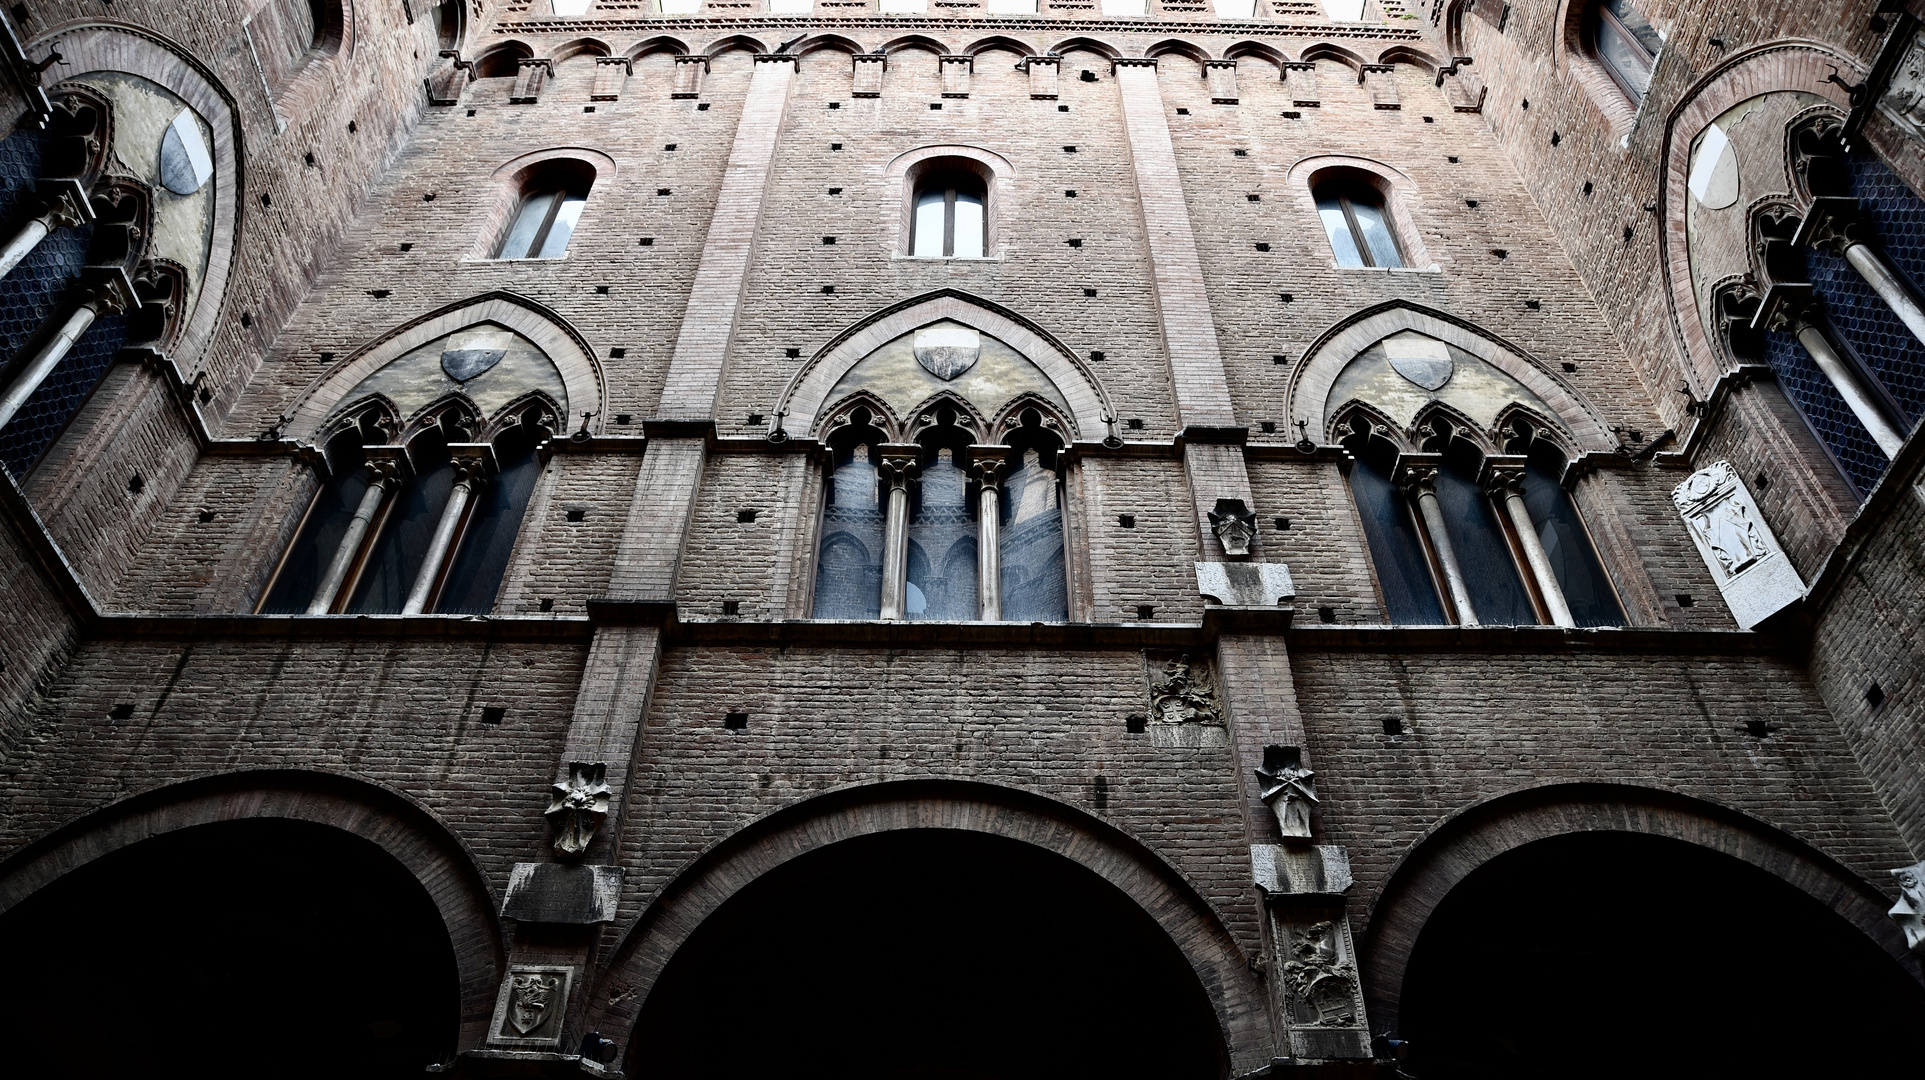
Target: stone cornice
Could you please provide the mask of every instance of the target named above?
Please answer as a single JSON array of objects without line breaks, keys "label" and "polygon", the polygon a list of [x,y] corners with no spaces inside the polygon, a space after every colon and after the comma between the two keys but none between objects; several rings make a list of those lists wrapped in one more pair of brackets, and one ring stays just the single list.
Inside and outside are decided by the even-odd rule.
[{"label": "stone cornice", "polygon": [[1070,16],[947,16],[885,15],[865,16],[650,16],[616,19],[578,18],[527,18],[497,23],[489,29],[492,34],[561,34],[577,36],[585,33],[687,31],[734,31],[764,28],[781,32],[877,29],[951,29],[976,33],[1036,31],[1106,34],[1168,34],[1175,32],[1226,34],[1244,38],[1277,37],[1412,42],[1423,41],[1424,35],[1414,27],[1368,24],[1337,25],[1326,22],[1201,21]]}]

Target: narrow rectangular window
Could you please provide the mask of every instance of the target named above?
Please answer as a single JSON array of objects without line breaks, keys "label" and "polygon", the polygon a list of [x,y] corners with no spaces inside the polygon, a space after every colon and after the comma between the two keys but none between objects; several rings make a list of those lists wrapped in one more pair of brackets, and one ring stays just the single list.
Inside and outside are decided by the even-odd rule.
[{"label": "narrow rectangular window", "polygon": [[1318,212],[1339,267],[1361,267],[1367,265],[1351,231],[1341,200],[1334,197],[1318,197],[1317,202]]}]

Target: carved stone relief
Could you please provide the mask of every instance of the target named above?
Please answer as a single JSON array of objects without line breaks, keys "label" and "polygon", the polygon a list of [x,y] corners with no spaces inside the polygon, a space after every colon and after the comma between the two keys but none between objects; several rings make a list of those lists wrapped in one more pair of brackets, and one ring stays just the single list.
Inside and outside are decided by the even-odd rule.
[{"label": "carved stone relief", "polygon": [[1271,893],[1270,914],[1271,937],[1276,953],[1274,988],[1288,1032],[1291,1055],[1301,1061],[1371,1058],[1370,1036],[1350,925],[1341,904],[1276,903],[1276,895]]},{"label": "carved stone relief", "polygon": [[1900,898],[1887,914],[1899,924],[1905,934],[1908,947],[1915,954],[1925,956],[1925,861],[1914,865],[1890,871],[1900,890]]},{"label": "carved stone relief", "polygon": [[1255,514],[1241,499],[1219,498],[1214,509],[1208,515],[1213,530],[1227,555],[1240,556],[1250,554],[1250,547],[1256,536]]},{"label": "carved stone relief", "polygon": [[1260,796],[1275,816],[1282,836],[1287,840],[1307,840],[1311,838],[1311,812],[1318,801],[1314,788],[1314,772],[1303,765],[1301,748],[1292,746],[1266,745],[1264,764],[1255,770],[1260,786]]},{"label": "carved stone relief", "polygon": [[605,780],[606,763],[570,762],[568,781],[552,784],[550,805],[544,812],[556,829],[555,851],[564,857],[578,857],[586,851],[596,830],[607,815],[611,791]]},{"label": "carved stone relief", "polygon": [[1206,661],[1193,661],[1187,654],[1160,658],[1145,654],[1150,700],[1149,725],[1153,745],[1173,747],[1227,746],[1227,733],[1222,716],[1218,686],[1214,673]]},{"label": "carved stone relief", "polygon": [[1925,140],[1925,29],[1915,33],[1904,56],[1892,74],[1886,90],[1877,105],[1878,110],[1915,139]]},{"label": "carved stone relief", "polygon": [[1764,521],[1753,498],[1728,461],[1720,461],[1691,475],[1673,490],[1673,501],[1739,626],[1749,629],[1803,596],[1806,587]]},{"label": "carved stone relief", "polygon": [[557,1047],[561,1043],[568,999],[576,969],[570,966],[518,966],[510,969],[502,984],[489,1034],[489,1044],[506,1047]]}]

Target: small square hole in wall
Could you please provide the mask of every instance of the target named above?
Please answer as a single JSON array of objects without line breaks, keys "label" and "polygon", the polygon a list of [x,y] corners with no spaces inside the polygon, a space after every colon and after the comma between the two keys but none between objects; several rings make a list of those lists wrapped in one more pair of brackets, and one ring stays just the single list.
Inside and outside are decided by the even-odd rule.
[{"label": "small square hole in wall", "polygon": [[1147,729],[1147,717],[1143,714],[1130,714],[1125,717],[1126,727],[1126,732],[1130,734],[1144,734]]},{"label": "small square hole in wall", "polygon": [[239,318],[240,323],[243,328],[250,328],[252,324],[252,320],[251,313],[247,312],[242,312]]},{"label": "small square hole in wall", "polygon": [[139,494],[144,491],[145,483],[144,479],[140,474],[136,473],[131,476],[126,487],[130,493]]},{"label": "small square hole in wall", "polygon": [[[268,192],[262,192],[259,197],[260,202],[263,208],[272,208],[271,197]],[[427,199],[432,199],[433,195],[423,196]]]},{"label": "small square hole in wall", "polygon": [[677,150],[679,144],[673,143],[664,144],[664,151],[669,152],[673,152]]},{"label": "small square hole in wall", "polygon": [[799,358],[802,351],[798,348],[785,348],[784,353],[787,358]]},{"label": "small square hole in wall", "polygon": [[1678,605],[1682,608],[1688,608],[1694,606],[1695,602],[1694,597],[1690,594],[1675,594],[1675,598]]},{"label": "small square hole in wall", "polygon": [[1494,257],[1501,260],[1508,257],[1508,249],[1490,249],[1490,254]]},{"label": "small square hole in wall", "polygon": [[1459,163],[1460,159],[1458,156],[1447,156],[1448,163]]},{"label": "small square hole in wall", "polygon": [[1080,81],[1085,82],[1098,82],[1098,75],[1093,71],[1085,69],[1080,72]]},{"label": "small square hole in wall", "polygon": [[727,712],[724,718],[724,726],[727,731],[745,731],[748,725],[749,714],[745,712]]},{"label": "small square hole in wall", "polygon": [[1291,293],[1279,293],[1279,300],[1283,303],[1292,303],[1294,300],[1294,295]]},{"label": "small square hole in wall", "polygon": [[1271,250],[1271,245],[1267,242],[1255,242],[1253,246],[1256,251],[1263,252],[1267,252]]},{"label": "small square hole in wall", "polygon": [[1291,527],[1291,519],[1287,517],[1276,517],[1274,520],[1274,526],[1277,531],[1288,531]]},{"label": "small square hole in wall", "polygon": [[1078,152],[1076,145],[1064,145],[1062,148],[1064,153],[1074,153]]},{"label": "small square hole in wall", "polygon": [[586,513],[586,509],[582,508],[574,508],[566,511],[566,520],[573,522],[580,522],[585,520]]},{"label": "small square hole in wall", "polygon": [[928,104],[931,111],[939,111],[943,109],[943,103],[938,102]]},{"label": "small square hole in wall", "polygon": [[1769,734],[1769,727],[1764,720],[1745,720],[1745,730],[1750,737],[1761,739],[1766,738]]},{"label": "small square hole in wall", "polygon": [[134,706],[128,702],[112,706],[108,713],[109,718],[116,720],[123,720],[130,719],[133,714]]},{"label": "small square hole in wall", "polygon": [[1179,107],[1174,110],[1177,115],[1189,115],[1189,109],[1185,107]]},{"label": "small square hole in wall", "polygon": [[625,358],[626,354],[626,347],[611,347],[609,351],[609,357],[616,359]]},{"label": "small square hole in wall", "polygon": [[1587,180],[1582,187],[1582,194],[1588,196],[1592,194],[1594,189],[1594,186],[1592,182]]},{"label": "small square hole in wall", "polygon": [[1403,726],[1401,718],[1397,716],[1385,716],[1382,720],[1382,727],[1385,735],[1400,738],[1403,734]]},{"label": "small square hole in wall", "polygon": [[203,386],[198,392],[197,399],[203,406],[211,402],[213,396],[211,390]]},{"label": "small square hole in wall", "polygon": [[1284,365],[1288,363],[1287,356],[1281,354],[1277,354],[1272,356],[1272,361],[1274,365]]},{"label": "small square hole in wall", "polygon": [[1076,189],[1066,189],[1064,193],[1066,198],[1075,198],[1079,196]]},{"label": "small square hole in wall", "polygon": [[583,106],[583,113],[592,113],[596,112],[596,107],[592,105]]},{"label": "small square hole in wall", "polygon": [[1131,430],[1144,430],[1144,421],[1139,418],[1130,418],[1126,420],[1126,427]]},{"label": "small square hole in wall", "polygon": [[1086,288],[1083,289],[1083,295],[1087,298],[1098,297],[1098,291],[1094,288]]},{"label": "small square hole in wall", "polygon": [[350,120],[347,125],[347,129],[350,134],[356,133],[358,129],[355,121]]},{"label": "small square hole in wall", "polygon": [[823,285],[821,288],[821,292],[826,295],[833,294],[836,292],[836,286],[832,285]]},{"label": "small square hole in wall", "polygon": [[473,117],[477,115],[477,110],[472,108],[467,110],[467,117]]},{"label": "small square hole in wall", "polygon": [[1474,209],[1480,207],[1480,201],[1476,199],[1465,199],[1465,205],[1469,208]]},{"label": "small square hole in wall", "polygon": [[493,706],[488,706],[482,708],[480,723],[487,725],[501,725],[505,718],[505,707]]},{"label": "small square hole in wall", "polygon": [[667,188],[657,188],[657,196],[667,196],[671,195],[671,189]]},{"label": "small square hole in wall", "polygon": [[1155,614],[1155,609],[1153,605],[1137,605],[1137,619],[1140,621],[1147,621],[1153,619]]},{"label": "small square hole in wall", "polygon": [[1072,248],[1079,248],[1082,246],[1083,242],[1081,238],[1068,238],[1066,241],[1067,245]]},{"label": "small square hole in wall", "polygon": [[1089,359],[1094,362],[1100,362],[1104,361],[1106,357],[1106,353],[1101,350],[1092,350],[1089,354]]},{"label": "small square hole in wall", "polygon": [[198,522],[204,524],[214,522],[216,516],[215,511],[205,509],[198,512],[197,516]]},{"label": "small square hole in wall", "polygon": [[1118,516],[1118,523],[1119,527],[1127,529],[1134,529],[1136,521],[1135,516],[1131,514],[1122,514]]},{"label": "small square hole in wall", "polygon": [[320,352],[318,356],[319,361],[324,364],[331,363],[336,355],[332,352]]},{"label": "small square hole in wall", "polygon": [[654,245],[654,237],[643,237],[638,240],[638,246],[649,247]]},{"label": "small square hole in wall", "polygon": [[1422,117],[1423,123],[1435,123],[1434,117],[1426,115]]},{"label": "small square hole in wall", "polygon": [[1536,311],[1541,310],[1541,301],[1532,299],[1524,301],[1524,306],[1527,310]]},{"label": "small square hole in wall", "polygon": [[737,518],[738,523],[753,523],[756,519],[759,511],[755,509],[743,509],[738,511]]},{"label": "small square hole in wall", "polygon": [[1260,429],[1265,433],[1275,433],[1276,429],[1276,424],[1272,421],[1264,421],[1260,423]]},{"label": "small square hole in wall", "polygon": [[1336,622],[1336,612],[1334,606],[1321,606],[1317,608],[1320,621],[1324,623],[1332,623]]},{"label": "small square hole in wall", "polygon": [[313,167],[315,164],[315,159],[312,152],[308,152],[304,154],[305,164],[309,167]]},{"label": "small square hole in wall", "polygon": [[425,202],[433,202],[437,197],[437,193],[433,192],[427,192],[422,195],[422,200]]},{"label": "small square hole in wall", "polygon": [[827,108],[832,110],[839,109],[842,103],[838,101],[832,101],[827,104]]},{"label": "small square hole in wall", "polygon": [[766,419],[764,414],[756,413],[747,414],[746,421],[747,426],[755,427],[763,425]]},{"label": "small square hole in wall", "polygon": [[724,616],[739,616],[740,612],[740,601],[732,599],[722,601],[721,609]]},{"label": "small square hole in wall", "polygon": [[552,598],[542,598],[538,604],[538,611],[546,613],[553,611],[554,602]]},{"label": "small square hole in wall", "polygon": [[1247,200],[1252,203],[1260,202],[1261,198],[1260,194],[1254,193],[1249,193],[1245,195]]},{"label": "small square hole in wall", "polygon": [[606,285],[598,285],[593,289],[597,295],[609,295],[610,291],[610,286]]},{"label": "small square hole in wall", "polygon": [[1289,119],[1301,119],[1302,113],[1297,110],[1287,110],[1280,113],[1281,117]]},{"label": "small square hole in wall", "polygon": [[830,144],[829,150],[834,151],[841,151],[843,148],[843,143],[835,142]]},{"label": "small square hole in wall", "polygon": [[385,289],[372,289],[367,291],[367,295],[376,299],[385,299],[391,295],[391,290]]},{"label": "small square hole in wall", "polygon": [[1755,481],[1756,488],[1761,492],[1767,490],[1770,485],[1770,479],[1766,472],[1761,471],[1757,475]]},{"label": "small square hole in wall", "polygon": [[412,242],[404,242],[399,245],[399,250],[403,252],[408,252],[412,250],[414,246]]},{"label": "small square hole in wall", "polygon": [[1877,683],[1872,683],[1865,692],[1864,699],[1872,709],[1876,709],[1882,704],[1886,697],[1885,693]]},{"label": "small square hole in wall", "polygon": [[821,243],[826,246],[834,246],[837,242],[837,238],[834,236],[823,236],[821,239]]},{"label": "small square hole in wall", "polygon": [[1066,113],[1070,111],[1070,106],[1063,104],[1059,104],[1056,109],[1060,112]]},{"label": "small square hole in wall", "polygon": [[1567,373],[1575,373],[1577,370],[1577,363],[1566,361],[1561,363],[1562,370]]},{"label": "small square hole in wall", "polygon": [[1235,148],[1233,151],[1233,156],[1242,157],[1248,157],[1248,151],[1244,148]]},{"label": "small square hole in wall", "polygon": [[632,414],[623,413],[615,415],[614,422],[619,426],[627,426],[631,424],[632,420]]},{"label": "small square hole in wall", "polygon": [[711,107],[711,103],[707,102],[703,102],[696,104],[697,111],[709,111]]},{"label": "small square hole in wall", "polygon": [[832,196],[837,196],[843,194],[843,188],[839,187],[831,187],[827,189],[827,193]]}]

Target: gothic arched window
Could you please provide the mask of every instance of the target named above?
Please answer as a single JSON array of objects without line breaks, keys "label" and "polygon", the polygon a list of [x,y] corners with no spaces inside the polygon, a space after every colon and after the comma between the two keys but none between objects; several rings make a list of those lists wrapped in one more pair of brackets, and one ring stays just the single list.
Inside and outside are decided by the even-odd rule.
[{"label": "gothic arched window", "polygon": [[1401,268],[1405,263],[1396,235],[1396,229],[1383,190],[1359,171],[1342,169],[1336,175],[1319,179],[1312,190],[1318,213],[1338,266]]},{"label": "gothic arched window", "polygon": [[813,604],[815,617],[831,619],[874,619],[879,613],[884,533],[884,520],[878,479],[878,453],[887,436],[872,424],[869,409],[859,406],[829,440],[831,462]]},{"label": "gothic arched window", "polygon": [[591,166],[573,159],[560,159],[543,162],[524,172],[519,179],[520,194],[513,215],[493,255],[496,259],[555,258],[565,256],[575,228],[584,209],[596,174]]},{"label": "gothic arched window", "polygon": [[1339,425],[1343,445],[1355,456],[1348,476],[1388,616],[1393,625],[1434,625],[1447,623],[1421,526],[1398,483],[1398,448],[1384,437],[1380,426],[1360,413]]}]

